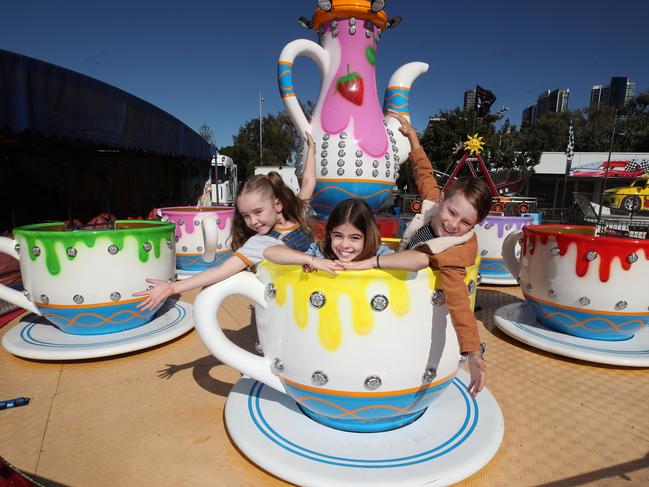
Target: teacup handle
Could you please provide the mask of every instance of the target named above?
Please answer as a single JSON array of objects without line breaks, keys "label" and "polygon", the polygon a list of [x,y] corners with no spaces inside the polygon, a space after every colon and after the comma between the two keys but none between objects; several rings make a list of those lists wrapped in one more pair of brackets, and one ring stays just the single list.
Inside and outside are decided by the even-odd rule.
[{"label": "teacup handle", "polygon": [[279,378],[272,373],[269,359],[255,355],[237,346],[226,337],[222,330],[218,320],[217,311],[224,299],[232,295],[241,295],[250,299],[262,308],[266,308],[263,285],[251,272],[241,272],[220,282],[205,288],[195,299],[193,312],[195,327],[202,341],[208,350],[220,361],[261,382],[281,392],[285,391]]},{"label": "teacup handle", "polygon": [[[0,298],[17,306],[40,315],[39,311],[33,303],[27,299],[25,295],[21,292],[13,289],[0,283]],[[15,248],[16,241],[6,237],[0,237],[0,252],[9,255],[19,261],[19,255]]]},{"label": "teacup handle", "polygon": [[515,248],[517,243],[521,240],[522,230],[516,230],[508,235],[505,239],[502,246],[502,255],[508,267],[511,274],[519,281],[520,269],[520,260],[516,257]]},{"label": "teacup handle", "polygon": [[203,246],[204,250],[202,258],[206,262],[211,262],[214,260],[217,250],[219,233],[218,232],[216,219],[212,217],[204,217],[201,222],[201,225],[203,237]]}]

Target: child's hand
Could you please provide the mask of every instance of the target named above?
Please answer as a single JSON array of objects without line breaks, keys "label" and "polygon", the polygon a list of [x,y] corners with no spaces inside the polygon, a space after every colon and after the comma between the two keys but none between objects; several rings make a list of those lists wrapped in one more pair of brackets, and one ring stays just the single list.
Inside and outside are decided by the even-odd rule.
[{"label": "child's hand", "polygon": [[471,393],[472,397],[476,397],[478,393],[482,390],[485,384],[486,376],[486,364],[479,352],[470,352],[468,355],[468,363],[471,380],[467,390]]},{"label": "child's hand", "polygon": [[146,311],[154,309],[160,305],[164,300],[174,294],[173,288],[173,284],[166,281],[151,279],[146,279],[146,282],[153,285],[151,289],[134,293],[133,296],[147,296],[147,299],[138,304],[136,308]]},{"label": "child's hand", "polygon": [[308,152],[315,154],[315,144],[313,140],[312,136],[310,132],[306,131],[305,133]]},{"label": "child's hand", "polygon": [[329,273],[333,275],[337,275],[336,271],[345,270],[342,267],[332,260],[319,258],[313,258],[311,263],[309,265],[310,268],[317,270],[321,270],[325,272]]},{"label": "child's hand", "polygon": [[373,257],[359,261],[346,262],[342,262],[336,259],[336,264],[340,265],[343,269],[348,270],[366,270],[373,269],[376,261],[376,257]]},{"label": "child's hand", "polygon": [[413,149],[420,146],[419,140],[416,132],[412,126],[404,116],[394,111],[390,111],[387,115],[396,119],[400,122],[401,126],[399,130],[409,141]]}]

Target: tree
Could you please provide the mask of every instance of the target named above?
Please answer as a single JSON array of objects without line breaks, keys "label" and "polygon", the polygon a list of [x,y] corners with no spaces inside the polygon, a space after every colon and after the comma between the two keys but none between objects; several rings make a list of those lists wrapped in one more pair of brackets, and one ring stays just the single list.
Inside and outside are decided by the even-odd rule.
[{"label": "tree", "polygon": [[209,145],[212,153],[216,151],[216,147],[214,143],[214,135],[213,131],[210,126],[205,123],[199,128],[199,134]]}]

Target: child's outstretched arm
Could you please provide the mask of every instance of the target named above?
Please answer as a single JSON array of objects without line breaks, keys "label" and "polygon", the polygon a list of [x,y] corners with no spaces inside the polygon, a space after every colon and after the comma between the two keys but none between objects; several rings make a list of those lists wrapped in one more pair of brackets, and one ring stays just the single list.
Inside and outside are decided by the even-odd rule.
[{"label": "child's outstretched arm", "polygon": [[265,249],[263,254],[266,259],[274,263],[279,264],[307,265],[314,269],[321,270],[336,275],[336,270],[343,270],[343,268],[332,261],[328,259],[319,258],[288,247],[284,245],[276,245]]},{"label": "child's outstretched arm", "polygon": [[305,132],[307,147],[307,155],[300,188],[298,196],[301,200],[307,201],[311,199],[316,183],[315,154],[315,144],[311,135],[309,132]]},{"label": "child's outstretched arm", "polygon": [[434,175],[432,165],[420,144],[417,133],[405,117],[398,113],[394,112],[387,113],[400,122],[401,126],[399,130],[409,140],[411,147],[410,157],[415,180],[420,197],[424,199],[436,202],[438,201],[441,193]]},{"label": "child's outstretched arm", "polygon": [[335,262],[347,270],[364,270],[376,268],[399,269],[399,270],[416,271],[426,268],[429,264],[429,260],[426,254],[413,250],[407,250],[400,252],[374,256],[364,260],[349,262]]},{"label": "child's outstretched arm", "polygon": [[235,256],[232,256],[219,266],[208,269],[197,274],[185,280],[180,281],[170,282],[154,279],[148,279],[145,281],[154,286],[151,289],[134,293],[133,296],[148,296],[145,300],[136,307],[143,310],[154,309],[167,298],[173,295],[219,282],[245,269],[246,265],[242,260]]}]

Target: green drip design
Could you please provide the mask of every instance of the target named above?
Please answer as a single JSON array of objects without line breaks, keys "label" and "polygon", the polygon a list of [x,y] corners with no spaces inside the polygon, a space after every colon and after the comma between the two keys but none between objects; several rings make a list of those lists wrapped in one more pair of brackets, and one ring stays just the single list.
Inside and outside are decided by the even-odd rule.
[{"label": "green drip design", "polygon": [[375,65],[376,59],[376,53],[375,49],[371,46],[368,46],[365,51],[365,54],[366,58],[370,65]]},{"label": "green drip design", "polygon": [[[17,228],[13,231],[15,238],[22,237],[26,244],[26,248],[21,248],[21,252],[27,252],[31,260],[35,261],[40,258],[45,258],[48,271],[51,275],[58,275],[61,271],[61,263],[56,251],[56,246],[61,243],[68,261],[73,261],[79,255],[72,257],[67,254],[66,250],[71,247],[76,248],[78,253],[83,251],[76,245],[83,244],[88,248],[94,247],[98,239],[103,238],[107,239],[121,251],[124,249],[124,242],[127,237],[135,238],[137,242],[139,259],[143,264],[148,261],[150,252],[143,250],[146,242],[150,243],[156,258],[160,258],[162,245],[166,245],[166,240],[174,240],[175,224],[166,222],[147,222],[147,228],[131,228],[119,229],[119,223],[134,223],[130,221],[117,221],[118,230],[78,230],[68,231],[44,230],[49,227],[63,227],[63,223],[58,222],[54,223],[29,225]],[[39,256],[33,255],[32,248],[37,245],[38,240],[41,252]]]}]

